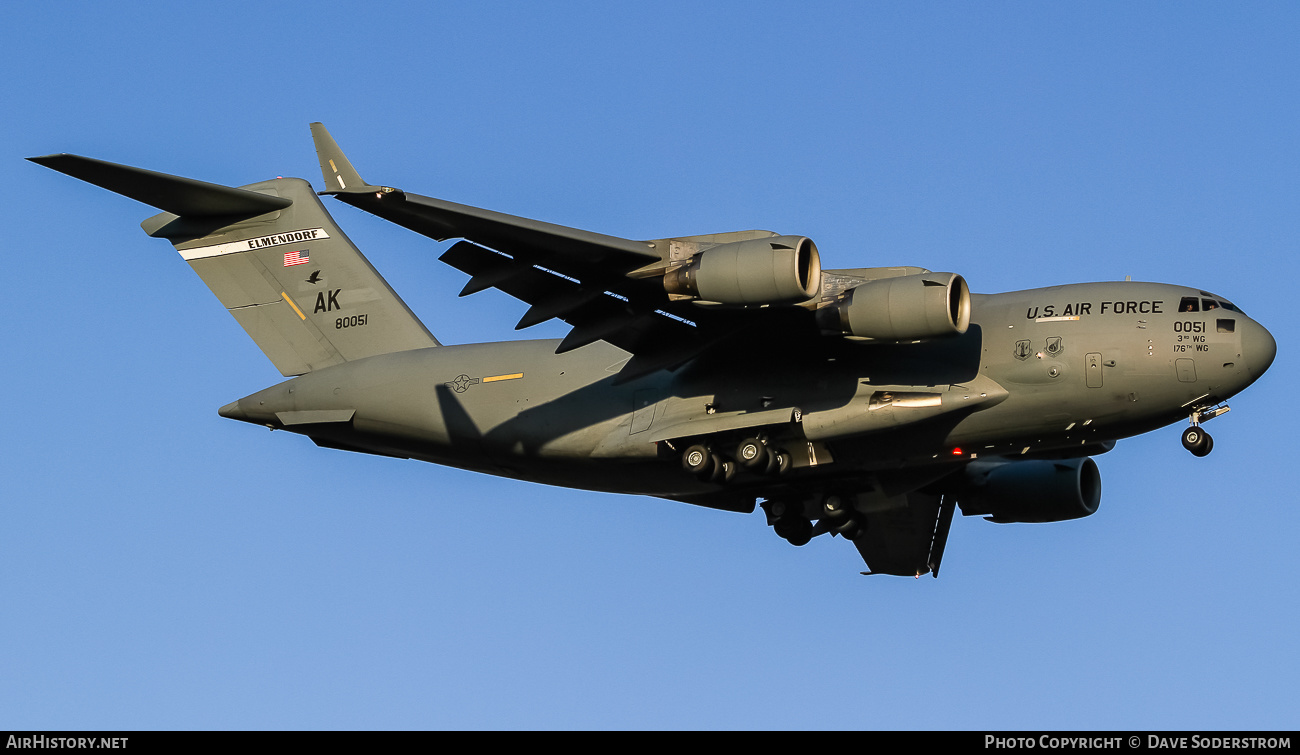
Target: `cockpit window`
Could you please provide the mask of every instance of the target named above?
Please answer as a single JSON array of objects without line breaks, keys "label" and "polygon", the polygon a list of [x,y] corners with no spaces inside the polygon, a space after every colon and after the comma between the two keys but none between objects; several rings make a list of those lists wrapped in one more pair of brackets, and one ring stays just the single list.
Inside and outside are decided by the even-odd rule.
[{"label": "cockpit window", "polygon": [[1235,332],[1235,320],[1231,319],[1217,319],[1216,324],[1218,333],[1231,333]]},{"label": "cockpit window", "polygon": [[1199,301],[1197,297],[1183,297],[1180,303],[1178,310],[1180,312],[1200,312]]},{"label": "cockpit window", "polygon": [[1212,299],[1202,299],[1203,309],[1208,312],[1219,307],[1219,303]]},{"label": "cockpit window", "polygon": [[1204,291],[1200,291],[1201,296],[1208,297],[1205,301],[1207,302],[1204,308],[1206,312],[1213,308],[1211,304],[1215,305],[1239,314],[1245,314],[1241,309],[1227,300],[1213,293]]}]

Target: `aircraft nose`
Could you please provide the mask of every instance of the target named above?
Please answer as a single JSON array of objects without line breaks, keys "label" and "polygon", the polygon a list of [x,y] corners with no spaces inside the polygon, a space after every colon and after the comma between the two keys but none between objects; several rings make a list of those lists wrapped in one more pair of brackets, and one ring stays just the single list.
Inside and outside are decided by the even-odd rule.
[{"label": "aircraft nose", "polygon": [[1257,322],[1247,319],[1242,324],[1241,336],[1242,354],[1246,362],[1246,366],[1255,379],[1261,376],[1271,365],[1276,355],[1277,346],[1275,340],[1269,331]]}]

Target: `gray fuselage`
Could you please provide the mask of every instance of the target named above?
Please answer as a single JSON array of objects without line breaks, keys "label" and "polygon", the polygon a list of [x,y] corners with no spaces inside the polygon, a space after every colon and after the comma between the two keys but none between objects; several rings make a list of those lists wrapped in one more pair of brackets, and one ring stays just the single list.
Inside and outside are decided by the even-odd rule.
[{"label": "gray fuselage", "polygon": [[[890,344],[827,336],[792,355],[787,347],[705,354],[675,372],[661,371],[621,384],[616,376],[629,354],[601,341],[557,356],[556,341],[525,341],[436,347],[386,354],[327,367],[276,385],[223,408],[222,415],[308,435],[324,446],[397,456],[570,487],[704,501],[722,486],[685,474],[677,461],[683,444],[695,441],[726,443],[758,433],[787,450],[795,461],[783,484],[845,481],[913,470],[934,476],[977,457],[1045,454],[1084,455],[1108,448],[1108,442],[1187,419],[1192,409],[1225,401],[1257,379],[1270,366],[1277,347],[1269,332],[1220,298],[1199,290],[1162,284],[1126,282],[1079,284],[973,297],[971,326],[964,335],[918,343]],[[766,477],[729,485],[729,496],[765,495]]]}]

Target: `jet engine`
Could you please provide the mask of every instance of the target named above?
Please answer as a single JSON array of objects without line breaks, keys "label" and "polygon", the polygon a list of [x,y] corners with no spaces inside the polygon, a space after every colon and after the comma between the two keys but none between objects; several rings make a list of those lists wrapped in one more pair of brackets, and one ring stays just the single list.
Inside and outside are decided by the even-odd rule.
[{"label": "jet engine", "polygon": [[1035,523],[1061,521],[1089,516],[1097,511],[1101,495],[1101,478],[1096,464],[1090,457],[1058,461],[1036,460],[994,462],[973,462],[966,468],[964,488],[956,495],[964,515],[985,515],[989,520],[1000,523],[1024,522]]},{"label": "jet engine", "polygon": [[896,341],[920,340],[965,333],[970,321],[970,292],[963,277],[954,273],[925,273],[870,281],[850,289],[844,299],[818,313],[825,329],[863,338]]},{"label": "jet engine", "polygon": [[821,265],[816,245],[807,237],[783,236],[720,244],[695,255],[688,264],[671,271],[664,276],[664,286],[668,293],[691,297],[704,301],[733,305],[791,304],[807,301],[817,294],[821,287]]}]

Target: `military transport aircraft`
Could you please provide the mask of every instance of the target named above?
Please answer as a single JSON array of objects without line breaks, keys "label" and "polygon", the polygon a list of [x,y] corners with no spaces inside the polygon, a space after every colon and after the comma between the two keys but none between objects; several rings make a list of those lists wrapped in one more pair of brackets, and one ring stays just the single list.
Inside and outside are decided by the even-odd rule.
[{"label": "military transport aircraft", "polygon": [[563,339],[441,346],[333,221],[307,180],[285,177],[233,188],[67,154],[30,160],[164,210],[141,224],[148,235],[169,240],[288,380],[222,407],[219,415],[304,435],[322,447],[426,461],[552,485],[653,496],[747,514],[759,503],[777,534],[796,546],[825,533],[854,542],[872,574],[937,576],[954,511],[1002,522],[1051,522],[1088,516],[1098,510],[1101,477],[1091,455],[1109,451],[1118,439],[1188,420],[1182,444],[1199,457],[1213,448],[1201,424],[1229,410],[1224,402],[1265,373],[1277,348],[1270,333],[1222,296],[1195,288],[1140,282],[1086,283],[991,295],[971,295],[963,277],[909,266],[822,270],[816,245],[807,237],[754,230],[637,242],[447,202],[364,181],[321,124],[311,125],[328,195],[436,240],[459,239],[440,258],[469,277],[462,296],[494,287],[530,305],[516,328],[559,318],[573,327]]}]

